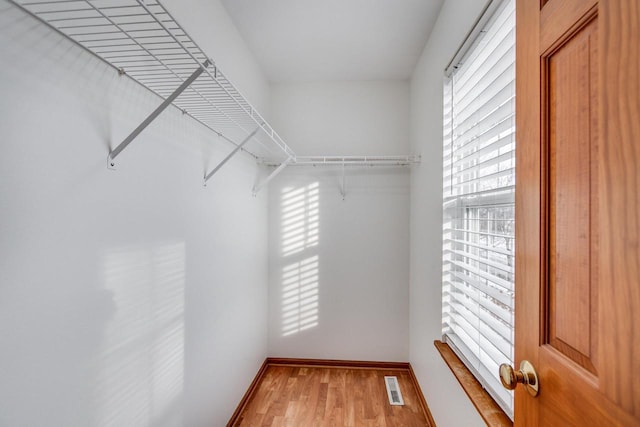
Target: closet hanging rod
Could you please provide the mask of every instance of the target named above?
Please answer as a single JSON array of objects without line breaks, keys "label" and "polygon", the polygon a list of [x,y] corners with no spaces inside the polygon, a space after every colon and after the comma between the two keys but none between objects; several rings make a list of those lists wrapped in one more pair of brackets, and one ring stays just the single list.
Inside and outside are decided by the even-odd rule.
[{"label": "closet hanging rod", "polygon": [[[164,102],[111,152],[111,159],[115,158],[131,141],[169,105],[175,106],[238,147],[243,140],[241,149],[256,158],[278,156],[284,159],[296,159],[295,153],[273,129],[178,23],[158,0],[8,0],[53,28],[115,68],[122,74],[126,74],[162,98]],[[244,141],[256,128],[260,129],[246,145]]]},{"label": "closet hanging rod", "polygon": [[[287,164],[291,166],[303,166],[310,165],[314,166],[325,165],[343,165],[347,166],[351,165],[358,166],[409,166],[420,163],[422,157],[418,155],[400,155],[396,156],[298,156]],[[282,162],[276,159],[260,158],[258,162],[267,166],[279,166]]]}]

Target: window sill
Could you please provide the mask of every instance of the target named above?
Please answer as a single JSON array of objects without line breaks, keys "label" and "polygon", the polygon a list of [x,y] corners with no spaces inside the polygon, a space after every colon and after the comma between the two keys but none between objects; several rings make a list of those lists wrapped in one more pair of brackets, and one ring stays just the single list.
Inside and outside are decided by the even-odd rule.
[{"label": "window sill", "polygon": [[512,427],[513,423],[509,418],[485,390],[454,352],[446,343],[436,340],[434,344],[444,360],[485,422],[490,426],[497,426]]}]

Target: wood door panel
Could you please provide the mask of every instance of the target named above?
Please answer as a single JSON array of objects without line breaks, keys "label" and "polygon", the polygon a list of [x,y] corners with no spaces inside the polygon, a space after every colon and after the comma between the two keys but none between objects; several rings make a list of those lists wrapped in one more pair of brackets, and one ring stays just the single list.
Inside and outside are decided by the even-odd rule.
[{"label": "wood door panel", "polygon": [[542,30],[540,33],[540,45],[541,51],[547,50],[560,40],[564,40],[566,32],[570,32],[577,26],[581,26],[585,20],[589,20],[593,16],[594,8],[597,4],[597,0],[563,0],[561,1],[549,0],[542,8],[540,12],[540,23]]},{"label": "wood door panel", "polygon": [[640,366],[640,0],[516,0],[517,31],[516,40],[516,134],[518,146],[516,153],[516,219],[515,364],[528,359],[538,371],[540,392],[535,398],[518,386],[515,396],[515,426],[600,426],[640,426],[640,382],[635,376]]},{"label": "wood door panel", "polygon": [[597,190],[593,177],[596,173],[595,162],[590,161],[597,155],[597,120],[593,120],[590,105],[597,105],[598,98],[597,75],[597,20],[594,19],[542,60],[546,65],[543,80],[547,82],[546,123],[548,123],[546,147],[549,174],[547,178],[548,258],[549,266],[545,293],[548,297],[548,309],[544,327],[547,332],[547,342],[566,356],[594,374],[595,367],[592,359],[596,328],[592,328],[597,291],[597,281],[590,268],[592,255],[597,256],[596,250],[597,222],[592,220],[592,207],[596,212]]},{"label": "wood door panel", "polygon": [[600,11],[603,80],[603,97],[601,109],[601,130],[603,137],[598,169],[601,188],[599,204],[600,219],[600,239],[599,276],[600,288],[599,305],[602,318],[599,323],[600,357],[603,361],[600,371],[600,388],[609,398],[637,417],[640,426],[640,383],[634,374],[640,371],[640,77],[640,0],[610,0],[601,2]]},{"label": "wood door panel", "polygon": [[566,357],[548,345],[541,348],[539,359],[540,369],[538,373],[545,381],[540,383],[541,391],[537,399],[537,404],[545,408],[539,414],[539,423],[534,425],[549,427],[556,426],[564,427],[569,426],[607,427],[616,426],[638,426],[638,420],[625,411],[614,402],[608,399],[603,399],[598,386],[599,382],[596,378],[577,365],[566,367]]}]

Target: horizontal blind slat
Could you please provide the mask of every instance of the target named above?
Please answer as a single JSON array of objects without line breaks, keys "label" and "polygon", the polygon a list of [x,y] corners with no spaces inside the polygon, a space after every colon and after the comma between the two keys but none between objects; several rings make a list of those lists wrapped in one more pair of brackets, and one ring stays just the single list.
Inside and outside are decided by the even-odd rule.
[{"label": "horizontal blind slat", "polygon": [[[486,311],[480,310],[474,315],[488,327],[500,335],[501,339],[506,342],[503,344],[508,344],[512,338],[512,328],[502,319],[498,319],[488,314],[489,313],[493,313],[495,304],[478,294],[468,293],[462,288],[463,284],[452,282],[446,282],[449,284],[457,291],[451,291],[448,293],[457,299],[456,293],[467,295],[471,296],[474,303],[478,303],[482,305]],[[463,301],[459,301],[469,308],[472,313],[473,311],[470,306]],[[508,354],[509,349],[505,349],[505,354]]]},{"label": "horizontal blind slat", "polygon": [[490,281],[495,284],[500,286],[509,291],[513,291],[513,283],[509,281],[503,279],[489,273],[467,264],[448,259],[444,259],[445,264],[450,264],[455,267],[468,272],[476,275]]},{"label": "horizontal blind slat", "polygon": [[469,173],[478,172],[484,169],[492,167],[508,161],[515,162],[514,151],[511,150],[501,154],[497,154],[493,156],[488,156],[485,159],[478,162],[471,166],[468,166],[455,172],[458,173]]},{"label": "horizontal blind slat", "polygon": [[510,256],[510,257],[514,256],[514,250],[503,249],[501,248],[488,246],[472,242],[466,240],[454,239],[445,239],[445,244],[447,241],[453,243],[461,244],[474,247],[485,251],[503,255]]},{"label": "horizontal blind slat", "polygon": [[[454,163],[447,165],[446,170],[450,169],[454,166],[460,163],[474,160],[493,151],[502,149],[510,144],[514,144],[515,128],[512,126],[505,130],[505,131],[491,136],[491,140],[481,147],[479,147],[474,151],[470,150],[456,158],[454,157]],[[515,151],[511,147],[509,151]],[[453,156],[452,152],[449,157]]]},{"label": "horizontal blind slat", "polygon": [[508,32],[514,25],[514,16],[515,8],[509,10],[505,9],[502,13],[497,14],[496,18],[490,31],[486,31],[482,41],[485,43],[486,49],[473,49],[463,63],[458,69],[455,74],[459,79],[470,79],[478,68],[483,62],[487,62],[485,58],[489,56],[487,53],[493,51],[498,41],[502,40],[501,35]]},{"label": "horizontal blind slat", "polygon": [[451,303],[451,308],[460,315],[455,317],[456,321],[464,319],[468,324],[467,332],[472,331],[471,337],[476,336],[479,343],[483,338],[487,340],[486,349],[490,354],[494,355],[496,359],[509,361],[510,355],[510,345],[509,341],[510,337],[505,338],[496,333],[488,324],[484,322],[480,316],[469,309],[469,306],[465,305],[462,299],[459,295],[453,295],[453,298],[456,302]]},{"label": "horizontal blind slat", "polygon": [[446,229],[445,232],[467,233],[471,233],[475,234],[484,235],[492,237],[509,239],[513,241],[515,236],[511,235],[501,234],[490,233],[482,231],[465,229]]},{"label": "horizontal blind slat", "polygon": [[472,253],[467,251],[462,250],[448,249],[443,250],[445,251],[463,258],[467,258],[489,267],[492,267],[510,274],[514,274],[514,266],[491,260]]},{"label": "horizontal blind slat", "polygon": [[[445,273],[451,275],[451,277],[456,278],[467,285],[473,286],[474,288],[483,293],[494,298],[507,307],[504,311],[505,315],[500,315],[501,311],[497,311],[497,315],[508,322],[512,319],[510,315],[513,311],[514,304],[513,299],[513,292],[508,289],[503,287],[488,279],[485,282],[469,275],[462,274],[462,272],[454,270],[450,270]],[[448,281],[446,277],[444,281]]]}]

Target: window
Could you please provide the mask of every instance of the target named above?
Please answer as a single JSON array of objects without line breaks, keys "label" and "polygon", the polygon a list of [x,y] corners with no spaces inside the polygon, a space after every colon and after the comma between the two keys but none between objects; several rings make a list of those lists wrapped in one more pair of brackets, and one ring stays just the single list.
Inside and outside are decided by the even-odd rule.
[{"label": "window", "polygon": [[501,363],[513,363],[514,283],[515,97],[515,6],[513,0],[495,2],[487,11],[470,47],[454,65],[444,84],[443,218],[443,337],[508,415],[513,418],[513,394],[502,387],[498,378],[498,368]]}]

